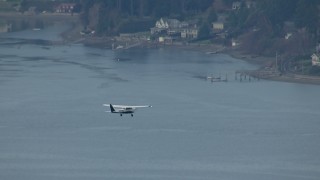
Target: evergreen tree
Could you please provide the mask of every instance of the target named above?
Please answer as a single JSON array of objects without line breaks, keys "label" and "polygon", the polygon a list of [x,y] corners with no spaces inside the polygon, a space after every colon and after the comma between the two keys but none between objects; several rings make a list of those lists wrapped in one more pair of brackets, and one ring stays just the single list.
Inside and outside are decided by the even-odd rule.
[{"label": "evergreen tree", "polygon": [[218,16],[217,15],[214,9],[212,8],[210,8],[209,13],[207,19],[208,23],[213,23],[211,22],[217,21]]},{"label": "evergreen tree", "polygon": [[204,39],[209,37],[210,35],[210,25],[207,23],[203,23],[200,28],[199,31],[198,35],[198,39]]},{"label": "evergreen tree", "polygon": [[318,26],[319,20],[319,15],[317,5],[319,4],[318,1],[314,0],[299,0],[297,6],[296,11],[295,22],[298,28],[306,27],[310,33],[315,34],[316,34]]},{"label": "evergreen tree", "polygon": [[284,22],[293,18],[295,12],[295,8],[297,4],[297,0],[292,0],[289,2],[286,0],[259,0],[257,1],[258,5],[258,9],[271,23],[273,30],[274,34],[277,35],[281,32]]}]

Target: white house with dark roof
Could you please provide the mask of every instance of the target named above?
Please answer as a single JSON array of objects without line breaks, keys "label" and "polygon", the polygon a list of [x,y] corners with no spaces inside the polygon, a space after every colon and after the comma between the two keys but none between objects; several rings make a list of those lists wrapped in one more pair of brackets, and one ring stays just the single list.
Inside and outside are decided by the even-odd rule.
[{"label": "white house with dark roof", "polygon": [[151,28],[151,34],[166,34],[172,37],[178,37],[185,39],[194,39],[198,37],[198,28],[196,25],[196,24],[191,23],[191,24],[185,21],[182,22],[176,19],[170,19],[162,18],[155,23],[155,27]]},{"label": "white house with dark roof", "polygon": [[224,30],[224,23],[222,22],[213,22],[212,25],[213,32],[219,32]]},{"label": "white house with dark roof", "polygon": [[198,33],[199,29],[196,27],[191,27],[187,28],[183,28],[181,32],[181,38],[186,39],[196,39],[198,37]]},{"label": "white house with dark roof", "polygon": [[235,10],[240,9],[241,5],[241,2],[240,1],[236,1],[232,3],[232,9]]},{"label": "white house with dark roof", "polygon": [[73,10],[76,5],[75,3],[61,3],[63,4],[59,4],[56,8],[55,11],[58,13],[72,13]]},{"label": "white house with dark roof", "polygon": [[311,56],[312,60],[312,66],[320,66],[320,63],[319,54],[314,54]]}]

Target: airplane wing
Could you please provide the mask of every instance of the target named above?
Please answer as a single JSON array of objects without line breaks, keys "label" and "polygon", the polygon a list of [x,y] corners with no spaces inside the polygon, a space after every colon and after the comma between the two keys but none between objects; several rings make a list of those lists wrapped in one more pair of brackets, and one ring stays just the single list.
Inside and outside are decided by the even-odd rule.
[{"label": "airplane wing", "polygon": [[[153,107],[150,105],[142,105],[138,106],[124,105],[113,105],[113,104],[111,105],[115,108],[125,109],[126,108],[134,108],[132,109],[140,108]],[[111,107],[110,106],[110,104],[103,104],[103,106]]]},{"label": "airplane wing", "polygon": [[143,105],[141,106],[126,106],[124,107],[135,108],[140,108],[153,107],[150,105]]}]

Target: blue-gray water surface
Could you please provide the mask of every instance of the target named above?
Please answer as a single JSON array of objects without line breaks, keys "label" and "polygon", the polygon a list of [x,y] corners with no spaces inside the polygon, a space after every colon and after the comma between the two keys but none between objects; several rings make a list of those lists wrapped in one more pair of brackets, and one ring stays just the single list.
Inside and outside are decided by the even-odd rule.
[{"label": "blue-gray water surface", "polygon": [[[53,46],[17,43],[13,38],[22,37],[40,39],[57,39],[57,29],[45,29],[41,32],[27,31],[1,35],[0,46],[0,179],[15,180],[87,180],[124,179],[155,180],[215,179],[224,180],[315,180],[320,179],[320,86],[258,80],[238,82],[233,73],[237,70],[257,68],[252,65],[224,54],[209,54],[167,48],[149,49],[136,49],[117,51],[91,48],[76,44]],[[153,108],[139,109],[133,116],[107,113],[108,109],[101,105],[105,103],[139,105],[151,104]],[[206,75],[228,75],[228,82],[212,82],[205,80]]]}]

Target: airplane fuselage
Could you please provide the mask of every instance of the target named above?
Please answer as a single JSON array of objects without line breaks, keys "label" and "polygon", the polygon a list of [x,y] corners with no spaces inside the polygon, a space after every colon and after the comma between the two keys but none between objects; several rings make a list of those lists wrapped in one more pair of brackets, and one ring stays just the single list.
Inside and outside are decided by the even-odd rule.
[{"label": "airplane fuselage", "polygon": [[122,116],[122,114],[131,114],[132,117],[133,115],[133,114],[137,108],[140,108],[153,107],[149,105],[140,106],[136,106],[120,105],[114,105],[114,106],[111,104],[104,104],[104,106],[109,106],[111,111],[109,112],[113,113],[117,113],[121,115],[119,116]]}]

